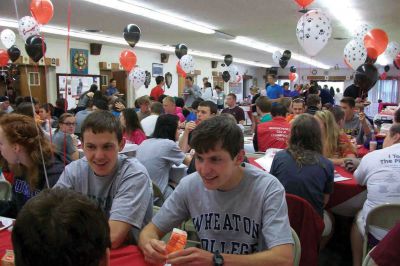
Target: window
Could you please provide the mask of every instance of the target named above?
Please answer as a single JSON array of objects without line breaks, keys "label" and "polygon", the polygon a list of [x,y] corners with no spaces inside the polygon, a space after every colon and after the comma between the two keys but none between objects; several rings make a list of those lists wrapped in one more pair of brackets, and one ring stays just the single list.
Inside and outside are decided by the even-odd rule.
[{"label": "window", "polygon": [[29,86],[40,86],[40,79],[39,72],[29,72]]}]

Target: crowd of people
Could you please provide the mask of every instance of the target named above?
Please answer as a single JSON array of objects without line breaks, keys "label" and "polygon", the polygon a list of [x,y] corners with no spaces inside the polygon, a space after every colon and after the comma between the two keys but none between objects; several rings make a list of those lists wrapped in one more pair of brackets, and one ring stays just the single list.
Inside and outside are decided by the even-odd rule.
[{"label": "crowd of people", "polygon": [[[2,172],[12,184],[12,195],[10,199],[0,201],[0,215],[17,219],[13,233],[13,242],[17,262],[33,260],[42,265],[55,265],[60,258],[83,259],[70,265],[98,265],[109,259],[109,248],[114,249],[126,244],[134,244],[140,247],[147,262],[158,264],[167,262],[176,265],[224,263],[228,265],[293,265],[293,241],[284,192],[301,197],[310,204],[325,226],[322,236],[329,240],[334,222],[330,213],[325,208],[333,191],[335,166],[342,166],[353,173],[359,185],[367,186],[368,194],[362,210],[355,218],[351,236],[354,265],[361,265],[365,222],[369,211],[380,203],[400,203],[400,110],[396,114],[394,123],[387,135],[381,150],[373,151],[361,159],[357,157],[357,145],[369,145],[378,130],[358,106],[362,99],[319,87],[316,82],[290,90],[288,84],[278,85],[274,75],[269,75],[266,89],[251,88],[252,99],[248,115],[238,104],[236,94],[223,92],[219,86],[212,87],[208,79],[204,77],[202,88],[195,84],[191,76],[186,77],[182,97],[165,96],[163,76],[156,77],[156,85],[149,94],[135,99],[135,108],[129,108],[120,96],[114,79],[103,95],[95,84],[80,96],[77,107],[69,110],[65,99],[58,99],[55,104],[41,103],[29,97],[21,98],[15,106],[3,105],[0,120],[0,143]],[[187,220],[192,220],[202,248],[191,247],[171,254],[166,254],[166,244],[160,239]],[[252,135],[254,152],[265,152],[269,149],[282,149],[275,155],[269,173],[251,164],[244,149],[244,134]],[[171,183],[171,169],[182,164],[187,165],[187,175],[177,184]],[[132,157],[120,153],[126,144],[138,144],[136,156]],[[69,238],[58,228],[53,226],[58,222],[68,231],[77,231]],[[387,231],[371,231],[372,235],[379,241],[386,235]],[[152,212],[154,205],[162,207],[154,217]],[[44,261],[47,252],[54,253]],[[93,232],[87,236],[85,230]],[[84,216],[77,217],[76,212]]]}]

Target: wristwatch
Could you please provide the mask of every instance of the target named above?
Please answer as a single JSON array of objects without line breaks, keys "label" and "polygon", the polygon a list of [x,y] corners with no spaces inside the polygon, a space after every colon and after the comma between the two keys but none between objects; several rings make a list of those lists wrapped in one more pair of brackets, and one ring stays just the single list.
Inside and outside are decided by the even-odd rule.
[{"label": "wristwatch", "polygon": [[214,253],[213,260],[214,266],[223,266],[224,264],[224,259],[222,255],[217,251],[215,252]]}]

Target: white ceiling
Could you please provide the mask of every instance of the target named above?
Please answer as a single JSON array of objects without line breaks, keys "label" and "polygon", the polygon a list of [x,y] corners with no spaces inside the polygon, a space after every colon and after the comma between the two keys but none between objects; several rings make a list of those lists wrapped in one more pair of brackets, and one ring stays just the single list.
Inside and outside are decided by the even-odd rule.
[{"label": "white ceiling", "polygon": [[[163,10],[191,20],[210,25],[217,30],[235,36],[244,36],[305,55],[297,40],[295,33],[297,22],[302,14],[298,12],[299,8],[293,0],[148,0],[134,1],[155,10]],[[240,45],[220,38],[216,36],[199,33],[124,12],[99,6],[79,0],[72,0],[71,28],[79,30],[86,29],[97,29],[102,30],[104,34],[121,37],[123,29],[128,23],[138,24],[142,32],[141,41],[172,45],[179,43],[185,43],[192,49],[219,54],[231,54],[235,57],[273,65],[271,54]],[[400,0],[346,0],[354,2],[364,21],[375,27],[384,29],[389,37],[390,41],[400,41],[400,15]],[[314,59],[332,66],[338,64],[343,67],[343,49],[348,40],[335,40],[331,38],[327,45]],[[68,0],[52,0],[55,8],[55,14],[49,25],[67,27],[67,20]],[[348,33],[329,11],[325,6],[321,5],[321,0],[315,0],[310,8],[321,8],[328,13],[332,20],[333,33],[331,37],[352,37]],[[0,0],[0,18],[17,19],[13,0]],[[29,0],[16,0],[19,16],[29,15]],[[305,63],[293,61],[288,64],[300,67],[306,67]]]}]

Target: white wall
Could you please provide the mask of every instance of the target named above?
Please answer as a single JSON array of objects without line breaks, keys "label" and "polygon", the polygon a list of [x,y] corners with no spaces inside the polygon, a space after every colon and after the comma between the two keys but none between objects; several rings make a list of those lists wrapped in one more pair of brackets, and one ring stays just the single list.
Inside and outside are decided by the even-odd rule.
[{"label": "white wall", "polygon": [[[102,46],[101,55],[97,56],[89,55],[89,74],[97,75],[100,73],[99,66],[99,62],[119,63],[119,55],[122,50],[131,48],[128,45],[124,46],[112,46],[107,44]],[[46,38],[47,50],[46,57],[60,58],[60,65],[56,69],[56,73],[70,73],[70,69],[69,60],[67,60],[67,44],[66,39]],[[160,63],[160,51],[138,48],[134,48],[137,58],[137,65],[143,69],[151,72],[152,67],[152,63]],[[202,77],[212,77],[212,71],[221,71],[225,70],[221,66],[221,61],[216,69],[211,69],[211,59],[198,57],[194,57],[196,69],[201,71],[201,75],[198,76],[196,81],[199,86],[202,86]],[[166,94],[174,96],[178,95],[178,77],[176,71],[176,66],[178,59],[174,54],[170,54],[168,63],[164,63],[163,73],[169,72],[173,75],[171,89],[166,88]],[[257,78],[259,85],[263,83],[263,77],[265,69],[232,63],[237,66],[239,73],[250,75]],[[135,92],[136,97],[149,94],[151,89],[156,85],[154,77],[147,89],[143,86]],[[89,49],[89,43],[78,41],[70,41],[70,48]],[[18,38],[16,45],[20,48],[22,55],[27,56],[22,39]],[[55,90],[54,86],[53,77],[47,77],[51,85],[47,89]],[[55,100],[55,94],[47,93],[53,103]],[[55,75],[55,72],[46,74],[50,75]]]}]

